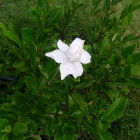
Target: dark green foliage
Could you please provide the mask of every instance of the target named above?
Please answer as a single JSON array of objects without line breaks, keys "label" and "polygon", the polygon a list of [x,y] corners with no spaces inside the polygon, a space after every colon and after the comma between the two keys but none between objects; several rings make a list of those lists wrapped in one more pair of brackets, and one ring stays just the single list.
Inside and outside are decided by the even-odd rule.
[{"label": "dark green foliage", "polygon": [[[26,24],[21,24],[17,31],[14,23],[6,25],[0,21],[0,74],[10,76],[15,80],[8,82],[0,81],[1,94],[0,95],[0,140],[20,140],[29,139],[33,140],[45,137],[45,139],[64,140],[97,140],[113,140],[112,131],[112,124],[122,117],[128,102],[127,95],[130,92],[135,89],[140,88],[140,53],[136,51],[138,45],[135,41],[139,39],[139,36],[135,36],[132,34],[127,34],[127,28],[132,18],[132,14],[139,6],[137,0],[132,0],[121,12],[118,16],[113,8],[122,0],[92,0],[90,6],[90,19],[88,24],[83,23],[89,18],[85,16],[84,17],[83,8],[87,13],[89,8],[85,1],[82,2],[74,0],[62,0],[58,1],[54,0],[54,4],[47,0],[38,0],[31,3],[28,0],[25,7],[28,9],[28,16],[32,15],[32,20]],[[84,74],[75,80],[69,75],[65,80],[61,81],[59,71],[58,64],[45,57],[45,53],[53,50],[58,47],[56,45],[58,39],[62,39],[65,41],[70,42],[77,36],[86,40],[85,48],[89,51],[92,56],[92,62],[84,67]],[[83,15],[82,17],[78,15]]]}]

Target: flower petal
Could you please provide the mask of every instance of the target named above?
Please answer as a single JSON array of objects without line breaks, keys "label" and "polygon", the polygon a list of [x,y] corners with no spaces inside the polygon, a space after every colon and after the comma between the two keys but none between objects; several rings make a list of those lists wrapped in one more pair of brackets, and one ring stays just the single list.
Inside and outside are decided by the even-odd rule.
[{"label": "flower petal", "polygon": [[74,68],[72,63],[71,62],[68,62],[60,64],[60,68],[61,80],[64,80],[65,77],[69,75],[74,73]]},{"label": "flower petal", "polygon": [[65,63],[67,60],[66,56],[64,52],[58,49],[56,50],[55,50],[51,52],[45,54],[45,56],[49,57],[53,59],[58,63]]},{"label": "flower petal", "polygon": [[73,75],[75,79],[83,74],[83,67],[81,63],[79,62],[73,62],[73,64],[74,70]]},{"label": "flower petal", "polygon": [[57,44],[58,48],[62,51],[67,51],[69,48],[69,46],[60,40],[58,40]]},{"label": "flower petal", "polygon": [[91,56],[88,52],[83,50],[81,54],[80,61],[81,63],[86,64],[91,62]]},{"label": "flower petal", "polygon": [[82,50],[80,49],[83,49],[83,46],[85,41],[80,39],[81,38],[75,38],[75,39],[70,45],[70,50],[69,48],[70,53],[74,53],[73,54]]}]

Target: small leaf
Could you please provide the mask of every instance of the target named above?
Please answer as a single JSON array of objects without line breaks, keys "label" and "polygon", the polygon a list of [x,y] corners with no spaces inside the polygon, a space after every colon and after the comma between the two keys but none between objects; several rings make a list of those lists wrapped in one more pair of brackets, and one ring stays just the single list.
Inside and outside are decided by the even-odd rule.
[{"label": "small leaf", "polygon": [[131,87],[140,88],[140,79],[132,78],[127,79],[129,78],[126,79],[127,82]]},{"label": "small leaf", "polygon": [[140,76],[140,65],[133,65],[132,64],[131,69],[130,73],[131,71],[131,75],[136,76]]},{"label": "small leaf", "polygon": [[3,130],[8,126],[9,126],[9,121],[6,119],[0,119],[0,131]]},{"label": "small leaf", "polygon": [[28,77],[30,76],[26,77],[25,81],[28,88],[32,93],[33,94],[38,94],[38,88],[36,87],[38,87],[37,83],[36,78],[32,77]]},{"label": "small leaf", "polygon": [[112,65],[115,66],[119,65],[121,61],[121,60],[120,56],[113,54],[111,60]]},{"label": "small leaf", "polygon": [[114,5],[120,2],[121,1],[123,0],[112,0],[112,4]]},{"label": "small leaf", "polygon": [[0,140],[9,140],[8,136],[6,135],[8,134],[3,133],[5,134],[0,134]]},{"label": "small leaf", "polygon": [[136,63],[140,62],[140,53],[134,53],[132,56],[132,63]]},{"label": "small leaf", "polygon": [[124,58],[126,58],[133,53],[134,50],[136,46],[135,44],[131,45],[129,47],[123,48],[122,47],[121,53]]},{"label": "small leaf", "polygon": [[14,136],[12,140],[25,140],[25,137],[23,136]]},{"label": "small leaf", "polygon": [[20,46],[21,46],[21,42],[19,38],[16,34],[11,31],[5,30],[3,30],[3,32],[4,36],[5,36],[9,39],[13,41],[19,45]]},{"label": "small leaf", "polygon": [[122,42],[125,43],[129,41],[131,41],[135,40],[140,39],[140,36],[128,35],[127,36],[123,38]]},{"label": "small leaf", "polygon": [[82,89],[86,88],[91,87],[91,86],[94,82],[94,80],[87,80],[85,81],[81,82],[83,83],[79,83],[78,86],[77,84],[75,88],[78,89]]},{"label": "small leaf", "polygon": [[110,5],[110,0],[104,0],[104,5],[105,9],[109,9]]},{"label": "small leaf", "polygon": [[23,28],[22,31],[22,39],[26,41],[31,41],[35,40],[35,31],[29,28]]},{"label": "small leaf", "polygon": [[122,116],[127,104],[128,100],[127,99],[123,97],[119,97],[119,98],[115,100],[111,106],[107,109],[103,116],[103,120],[106,121],[112,122],[118,119]]},{"label": "small leaf", "polygon": [[42,75],[39,79],[38,86],[39,84],[39,91],[40,91],[44,88],[46,87],[46,78],[43,76]]},{"label": "small leaf", "polygon": [[75,134],[65,133],[62,139],[63,140],[77,140],[78,136],[79,135]]},{"label": "small leaf", "polygon": [[54,140],[77,140],[78,136],[77,134],[65,133],[60,129],[59,128],[55,134]]},{"label": "small leaf", "polygon": [[110,132],[109,131],[106,131],[102,132],[103,139],[100,140],[114,140]]},{"label": "small leaf", "polygon": [[81,95],[77,93],[75,93],[71,95],[74,100],[79,106],[81,110],[85,113],[87,112],[88,108],[87,103],[86,103]]},{"label": "small leaf", "polygon": [[40,136],[39,135],[36,135],[32,136],[33,140],[42,140]]},{"label": "small leaf", "polygon": [[45,20],[46,23],[46,26],[52,26],[56,25],[61,18],[63,14],[63,7],[59,7],[59,8],[54,9],[50,11],[46,18],[46,22]]},{"label": "small leaf", "polygon": [[25,134],[27,131],[27,123],[23,122],[16,122],[13,127],[12,130],[13,134],[16,136],[23,134]]}]

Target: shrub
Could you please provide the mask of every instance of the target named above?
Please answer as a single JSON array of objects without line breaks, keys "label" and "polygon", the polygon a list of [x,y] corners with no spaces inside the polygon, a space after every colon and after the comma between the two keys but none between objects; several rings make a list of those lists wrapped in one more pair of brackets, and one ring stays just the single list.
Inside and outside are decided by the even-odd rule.
[{"label": "shrub", "polygon": [[[138,0],[134,0],[121,11],[121,14],[116,14],[114,7],[122,0],[92,0],[90,5],[89,22],[85,24],[87,18],[82,11],[83,10],[88,13],[88,5],[83,1],[82,3],[72,0],[64,0],[62,4],[58,3],[56,5],[45,0],[39,0],[33,4],[28,6],[32,15],[33,25],[32,27],[23,27],[18,35],[14,29],[14,26],[10,24],[7,26],[0,22],[0,51],[0,70],[2,75],[6,75],[0,78],[8,81],[1,81],[0,108],[0,138],[4,140],[37,139],[45,138],[47,139],[62,140],[89,139],[112,140],[113,138],[111,134],[111,124],[115,121],[121,118],[127,105],[127,93],[131,91],[132,88],[140,88],[140,53],[135,50],[138,46],[135,40],[139,39],[139,36],[135,36],[131,34],[126,34],[127,28],[132,18],[133,11],[139,8]],[[66,77],[65,80],[60,80],[60,76],[58,68],[58,64],[46,57],[45,58],[45,53],[53,50],[57,48],[56,43],[59,38],[67,42],[71,42],[77,36],[86,40],[84,48],[92,55],[92,62],[89,64],[84,66],[84,74],[80,77],[76,79],[70,76]]]}]

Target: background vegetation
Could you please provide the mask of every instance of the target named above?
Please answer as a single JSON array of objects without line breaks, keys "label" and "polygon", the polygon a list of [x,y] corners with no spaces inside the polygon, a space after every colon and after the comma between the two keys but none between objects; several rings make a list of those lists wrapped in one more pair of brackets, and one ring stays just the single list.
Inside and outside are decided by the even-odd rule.
[{"label": "background vegetation", "polygon": [[[131,0],[114,0],[115,4],[105,9],[105,15],[103,11],[98,13],[98,9],[93,6],[93,2],[100,10],[100,5],[106,1],[103,1],[98,4],[98,0],[74,0],[73,2],[65,0],[53,0],[49,2],[49,15],[47,17],[49,21],[45,21],[43,7],[38,5],[36,0],[27,1],[19,0],[0,0],[0,22],[5,24],[5,28],[1,23],[1,27],[13,32],[23,39],[23,44],[34,46],[34,44],[43,47],[37,50],[39,52],[36,58],[41,67],[45,68],[45,62],[42,63],[44,52],[51,50],[51,46],[56,47],[55,45],[58,38],[60,38],[69,42],[74,38],[78,36],[86,40],[86,44],[93,47],[93,43],[99,45],[98,42],[108,45],[108,41],[104,40],[105,34],[109,36],[114,35],[119,26],[117,21],[113,21],[113,17],[110,16],[110,22],[107,21],[100,24],[102,17],[109,15],[109,11],[114,12],[113,16],[119,18],[125,8],[131,4]],[[39,97],[42,95],[35,96],[38,89],[34,89],[30,84],[30,82],[34,83],[33,79],[30,77],[36,75],[41,79],[43,79],[42,83],[42,87],[39,87],[43,94],[43,96],[51,96],[47,93],[43,93],[44,79],[43,77],[48,78],[48,76],[45,77],[46,74],[51,75],[48,71],[42,70],[42,76],[39,75],[36,63],[32,61],[34,57],[30,60],[29,56],[25,57],[24,64],[20,53],[26,56],[27,50],[30,51],[30,56],[34,50],[25,49],[24,53],[19,50],[14,50],[12,46],[20,46],[18,40],[11,38],[5,33],[4,37],[2,28],[0,43],[0,70],[2,75],[8,75],[15,78],[17,82],[0,82],[1,97],[0,102],[1,106],[2,106],[0,111],[6,114],[6,111],[11,111],[13,106],[9,107],[8,103],[12,103],[15,105],[23,104],[22,111],[27,111],[23,101],[23,97],[20,97],[19,91],[25,94],[34,92],[29,99],[36,98],[40,99],[37,105],[42,108],[41,104],[45,105],[44,99]],[[132,81],[128,88],[122,79],[122,86],[120,93],[130,100],[129,101],[123,117],[117,117],[116,121],[111,121],[111,126],[108,131],[111,132],[115,140],[140,140],[140,98],[138,89],[139,85],[133,87]],[[119,37],[115,40],[119,39],[113,45],[119,45],[116,54],[118,53],[122,46],[128,46],[126,47],[136,44],[134,53],[137,54],[140,49],[139,47],[140,43],[139,39],[140,31],[140,25],[139,4],[137,1],[137,10],[133,12],[133,17],[131,22],[131,14],[129,16],[130,19],[127,19],[121,24],[120,35],[124,40],[120,42]],[[7,134],[13,138],[14,133],[14,140],[24,139],[22,134],[26,134],[30,138],[26,131],[27,126],[19,123],[16,124],[12,123],[12,135],[11,132],[11,128],[5,128],[4,133],[6,135],[0,135],[2,140],[7,140]],[[105,104],[107,108],[115,99],[118,94],[118,93],[108,95],[109,101],[104,100],[104,96],[101,102],[96,94],[86,97],[88,101],[90,101],[90,96],[94,96],[94,100],[97,105],[94,113],[95,117],[100,118],[101,114],[96,110],[100,110]],[[81,80],[82,86],[78,87],[79,83],[71,79],[66,80],[65,86],[72,87],[69,83],[73,84],[76,82],[77,86],[76,91],[84,86],[86,87],[79,93],[87,92],[88,84],[84,85],[84,80],[93,75],[88,75]],[[34,115],[36,115],[37,110],[36,106],[32,106],[32,115],[27,112],[25,116],[20,112],[20,108],[13,108],[17,111],[17,115],[20,116],[19,121],[26,122],[26,115],[34,119]],[[47,135],[46,139],[53,139],[52,135],[51,128],[47,129],[48,133],[43,132],[39,126],[39,133],[33,134],[32,139],[39,139],[40,135],[43,140],[43,135]],[[26,32],[28,28],[35,29],[38,33],[35,38],[39,40],[34,39],[34,43],[29,43],[30,36],[26,35],[22,36]],[[113,65],[114,71],[113,75],[117,71],[119,76],[121,67],[119,63],[119,58],[114,55],[113,60],[109,65]],[[83,132],[83,130],[79,130],[79,139],[98,139],[98,133],[94,136],[87,132]],[[128,56],[131,55],[131,49],[134,47],[130,47],[124,54],[122,50],[123,58],[126,59],[127,67],[130,63]],[[99,51],[100,55],[105,55],[102,60],[105,60],[110,57],[111,53],[105,54],[103,49],[99,50],[94,49],[95,53]],[[66,128],[73,131],[75,130],[74,126],[67,120],[64,130]],[[55,81],[53,87],[54,88],[63,87],[64,85],[59,81]],[[16,119],[13,114],[6,117],[2,114],[0,118],[13,119],[13,123]],[[106,65],[100,58],[94,57],[101,65]],[[55,113],[55,108],[60,108],[57,104],[54,109],[52,103],[52,108],[46,111],[54,110],[50,113]],[[104,88],[104,84],[98,83],[103,89],[99,91],[105,92],[104,89],[108,90],[108,87]],[[84,109],[85,104],[81,98],[80,108]],[[104,140],[109,140],[111,136],[106,136],[102,134],[104,138],[99,137]],[[50,116],[50,127],[54,129],[52,125],[57,120],[51,120]],[[62,102],[62,112],[65,113],[65,102]],[[36,132],[36,126],[33,128],[28,128],[28,131]],[[67,136],[71,140],[77,138],[77,134],[72,136]],[[29,127],[36,125],[33,121],[28,122]],[[114,92],[118,92],[113,85],[109,85]],[[100,69],[102,74],[106,76],[108,71],[104,71]],[[42,118],[38,123],[45,125]],[[112,23],[116,23],[116,27],[111,28],[114,25],[107,25]],[[57,67],[54,63],[52,67],[49,63],[51,69]],[[99,122],[93,122],[97,125],[103,125]],[[60,6],[64,6],[64,11],[61,11]],[[52,102],[56,102],[57,98],[53,98]],[[35,63],[30,68],[30,64],[31,62]],[[81,97],[74,96],[75,100]],[[63,101],[63,97],[60,96],[60,101]],[[46,43],[50,48],[45,48]],[[89,131],[94,128],[88,127]],[[100,68],[98,64],[93,65]],[[4,39],[6,35],[9,39]],[[103,77],[102,81],[105,79],[108,77]],[[28,31],[32,34],[33,30]],[[50,83],[54,80],[49,79]],[[32,72],[35,67],[36,71]],[[59,16],[61,12],[63,16]],[[40,111],[43,117],[44,114]],[[3,122],[8,124],[8,121]],[[124,11],[124,18],[126,13]],[[47,35],[48,40],[45,39]],[[27,86],[25,88],[25,81]],[[18,128],[23,130],[16,130]],[[25,27],[25,30],[21,29]],[[139,62],[135,63],[139,65]],[[92,72],[96,74],[96,71]],[[26,95],[24,100],[26,101]],[[75,112],[75,118],[77,112]],[[77,116],[81,118],[81,115]],[[58,121],[64,121],[63,119]],[[0,131],[2,126],[0,125]],[[18,125],[22,125],[19,128]],[[70,127],[66,126],[70,124]],[[53,15],[54,19],[51,18]],[[15,42],[14,44],[11,40]],[[63,96],[63,94],[59,95]],[[56,140],[57,136],[55,136]]]}]

